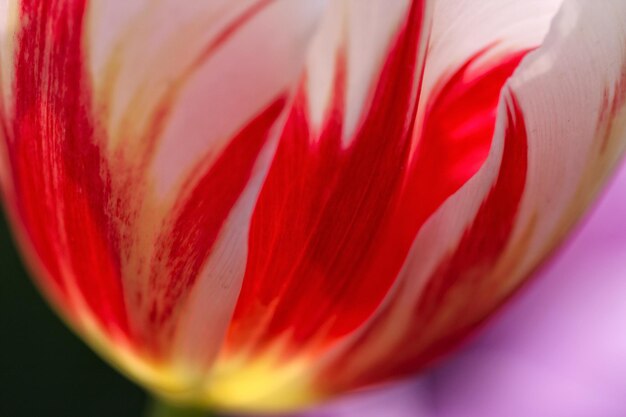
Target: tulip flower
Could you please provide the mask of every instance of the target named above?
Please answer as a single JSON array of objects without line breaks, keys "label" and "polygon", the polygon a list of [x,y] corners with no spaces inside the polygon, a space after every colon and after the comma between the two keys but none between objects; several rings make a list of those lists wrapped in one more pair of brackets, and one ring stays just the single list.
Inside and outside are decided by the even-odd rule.
[{"label": "tulip flower", "polygon": [[0,179],[5,204],[23,251],[41,288],[68,323],[109,361],[161,398],[172,403],[211,408],[260,411],[299,409],[339,394],[417,373],[454,348],[519,288],[567,235],[608,178],[626,146],[626,7],[624,0],[587,1],[583,0],[288,0],[214,1],[0,0]]}]

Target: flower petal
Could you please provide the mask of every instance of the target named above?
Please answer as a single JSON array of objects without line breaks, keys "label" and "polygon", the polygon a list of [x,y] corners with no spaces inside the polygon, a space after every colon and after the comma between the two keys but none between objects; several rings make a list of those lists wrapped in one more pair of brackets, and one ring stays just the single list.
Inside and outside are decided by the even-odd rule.
[{"label": "flower petal", "polygon": [[[295,2],[288,0],[233,2],[161,2],[47,1],[23,0],[18,8],[20,27],[9,35],[17,39],[13,70],[0,72],[2,86],[13,73],[11,104],[1,108],[6,132],[1,136],[8,155],[10,181],[6,182],[7,207],[11,212],[26,250],[34,254],[41,283],[67,317],[97,345],[113,341],[117,348],[105,351],[139,379],[165,362],[170,367],[172,355],[209,362],[218,350],[243,276],[249,218],[276,145],[287,107],[305,63],[305,54],[325,1]],[[143,381],[157,389],[171,377]],[[258,59],[259,48],[264,47],[264,59]],[[185,375],[185,385],[195,381]]]},{"label": "flower petal", "polygon": [[[394,194],[401,185],[409,147],[421,73],[421,59],[425,44],[423,29],[426,19],[425,1],[391,1],[388,9],[396,14],[387,17],[371,32],[364,30],[380,10],[381,2],[336,2],[329,10],[322,32],[315,43],[300,94],[292,111],[252,219],[250,238],[250,253],[244,283],[230,333],[229,349],[235,353],[256,348],[264,349],[284,337],[303,354],[305,349],[330,343],[354,329],[376,306],[393,280],[393,274],[379,278],[376,268],[384,268],[388,258],[377,252],[376,236],[383,233],[394,203]],[[322,99],[317,96],[326,86],[333,95]],[[319,113],[323,113],[322,126],[316,126]],[[400,264],[393,258],[391,269]],[[320,73],[331,70],[333,75]],[[317,109],[323,102],[324,110]]]},{"label": "flower petal", "polygon": [[[237,2],[218,0],[209,2],[190,2],[184,7],[173,1],[158,2],[133,2],[130,10],[108,1],[94,1],[91,10],[91,59],[89,64],[94,75],[97,105],[104,110],[103,117],[110,133],[108,146],[110,151],[119,151],[129,159],[148,160],[150,174],[156,178],[156,196],[167,196],[172,187],[177,187],[201,154],[211,151],[214,160],[246,120],[260,113],[276,96],[277,91],[285,91],[300,73],[303,57],[318,16],[326,2],[318,0],[299,5],[277,0],[249,0]],[[259,59],[258,52],[262,47],[265,59]],[[185,146],[180,146],[180,136],[185,136]],[[241,63],[253,63],[252,68]],[[120,27],[113,32],[110,26]]]},{"label": "flower petal", "polygon": [[626,33],[622,24],[626,19],[626,4],[618,0],[610,0],[600,4],[571,0],[564,4],[543,45],[523,62],[506,87],[490,156],[478,173],[443,205],[420,231],[399,280],[398,287],[371,325],[345,354],[331,364],[328,372],[346,377],[344,384],[360,386],[394,376],[405,375],[424,367],[456,344],[517,289],[564,237],[592,200],[622,154],[626,143]]},{"label": "flower petal", "polygon": [[345,148],[357,137],[355,130],[367,115],[373,96],[375,84],[379,79],[381,67],[390,51],[390,45],[398,35],[398,29],[409,11],[412,0],[395,0],[384,2],[377,0],[338,0],[330,3],[322,26],[319,30],[309,53],[306,72],[303,88],[306,92],[306,107],[311,130],[318,137],[328,122],[329,112],[335,110],[337,95],[337,78],[340,72],[344,72],[344,85],[340,86],[343,90],[341,99],[344,105],[342,111],[343,123],[341,135],[341,141]]},{"label": "flower petal", "polygon": [[[221,344],[221,339],[239,292],[247,255],[247,234],[252,210],[275,148],[283,108],[287,106],[290,92],[302,72],[307,49],[325,2],[265,1],[246,2],[246,7],[233,6],[233,2],[200,2],[182,14],[178,27],[208,32],[199,37],[205,44],[187,45],[185,31],[176,32],[176,27],[158,26],[166,34],[137,34],[136,48],[145,47],[165,36],[172,44],[165,52],[182,50],[184,55],[196,52],[164,66],[163,73],[144,63],[146,76],[140,71],[135,72],[133,58],[123,67],[130,73],[128,83],[135,86],[141,106],[131,100],[124,116],[134,123],[143,116],[133,117],[133,109],[138,108],[152,118],[148,129],[138,127],[139,135],[125,140],[113,160],[127,161],[126,175],[120,182],[134,185],[133,192],[143,188],[143,194],[128,199],[134,202],[134,240],[128,255],[126,283],[137,318],[136,327],[142,329],[144,338],[171,349],[168,354],[200,373],[201,364],[209,364]],[[157,23],[179,6],[174,2],[165,2],[153,17]],[[131,57],[138,54],[131,38],[127,52]],[[170,62],[161,49],[155,49],[156,58]],[[167,87],[153,104],[152,96],[162,90],[161,84]],[[121,130],[127,134],[134,132],[131,127]],[[209,9],[203,15],[196,7]],[[114,88],[125,91],[123,84]],[[258,50],[264,50],[261,60]]]},{"label": "flower petal", "polygon": [[[216,366],[213,382],[207,388],[210,398],[242,407],[288,408],[317,400],[318,393],[310,390],[309,379],[312,353],[331,345],[358,326],[380,302],[396,274],[385,270],[399,268],[402,256],[377,253],[374,235],[383,235],[403,179],[403,169],[408,159],[426,41],[423,29],[428,27],[428,12],[425,1],[389,1],[389,15],[371,32],[365,30],[380,10],[380,1],[345,1],[332,3],[310,55],[307,69],[252,218],[248,262],[242,289],[229,331],[227,344]],[[381,280],[377,268],[387,273]]]},{"label": "flower petal", "polygon": [[7,189],[9,178],[7,155],[3,138],[7,136],[9,127],[8,125],[7,114],[11,112],[9,107],[12,102],[11,97],[13,93],[13,65],[15,37],[11,35],[16,32],[16,28],[18,24],[18,16],[16,3],[9,0],[0,0],[0,195]]},{"label": "flower petal", "polygon": [[474,57],[481,53],[480,59],[476,64],[493,61],[514,51],[528,50],[539,46],[550,28],[550,24],[564,0],[530,0],[520,3],[513,0],[493,0],[489,1],[471,0],[437,0],[434,4],[434,15],[424,80],[425,93],[430,94],[441,82]]}]

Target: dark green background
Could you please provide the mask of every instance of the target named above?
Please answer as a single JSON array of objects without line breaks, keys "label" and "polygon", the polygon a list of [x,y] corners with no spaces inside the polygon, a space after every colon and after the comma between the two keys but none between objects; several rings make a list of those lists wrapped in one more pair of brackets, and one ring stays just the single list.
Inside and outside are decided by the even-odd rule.
[{"label": "dark green background", "polygon": [[103,362],[59,320],[37,292],[26,273],[8,230],[4,216],[0,213],[0,402],[0,417],[140,417],[143,413],[145,395],[141,389],[131,383]]}]

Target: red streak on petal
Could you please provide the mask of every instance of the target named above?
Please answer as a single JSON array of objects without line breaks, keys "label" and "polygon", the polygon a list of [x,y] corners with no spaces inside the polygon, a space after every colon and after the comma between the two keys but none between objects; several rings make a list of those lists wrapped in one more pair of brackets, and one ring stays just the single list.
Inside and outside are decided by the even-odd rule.
[{"label": "red streak on petal", "polygon": [[[523,58],[529,51],[523,50],[506,57],[494,65],[490,63],[486,68],[480,69],[471,68],[486,51],[480,52],[465,63],[441,88],[426,113],[423,134],[415,159],[415,172],[406,187],[417,199],[429,194],[435,201],[442,201],[441,196],[449,196],[477,172],[487,158],[493,137],[501,89],[506,81],[516,69]],[[438,172],[439,183],[433,183],[431,173]],[[413,208],[419,209],[419,204],[413,204]]]},{"label": "red streak on petal", "polygon": [[153,113],[149,126],[142,141],[145,147],[141,156],[142,160],[139,171],[147,170],[158,147],[158,141],[162,136],[162,132],[174,109],[178,96],[181,92],[183,87],[213,56],[219,49],[225,46],[240,29],[251,21],[275,2],[275,0],[258,0],[246,8],[218,33],[183,70],[175,78],[171,80]]},{"label": "red streak on petal", "polygon": [[[361,387],[388,379],[410,375],[430,364],[456,346],[502,301],[489,296],[489,286],[485,281],[490,272],[509,242],[526,182],[528,163],[527,134],[522,112],[516,99],[511,92],[507,116],[507,125],[502,161],[496,182],[484,201],[476,216],[459,243],[449,256],[442,260],[430,278],[413,311],[414,322],[402,339],[391,348],[388,355],[378,363],[367,364],[367,370],[356,379],[340,382],[351,387]],[[354,345],[354,349],[366,349],[369,338],[376,337],[376,328],[395,325],[387,322],[384,310],[363,337]],[[452,323],[443,328],[435,323],[449,311],[454,311]],[[351,351],[339,361],[350,362]],[[393,301],[386,309],[393,308]],[[481,304],[481,300],[490,304]]]},{"label": "red streak on petal", "polygon": [[[525,187],[528,167],[528,138],[523,114],[515,96],[510,92],[510,102],[507,109],[507,127],[505,135],[505,145],[500,169],[497,181],[482,205],[473,222],[463,236],[453,254],[442,262],[431,277],[415,310],[415,315],[420,322],[427,323],[447,308],[447,303],[451,298],[451,290],[456,288],[483,289],[481,285],[509,243]],[[444,338],[417,361],[427,362],[431,355],[438,355],[442,349],[449,349],[449,344]],[[467,315],[471,316],[471,310],[481,310],[486,306],[471,304],[472,294],[468,293],[464,300],[471,308]]]},{"label": "red streak on petal", "polygon": [[420,8],[416,2],[408,25],[391,51],[376,88],[371,106],[349,148],[343,149],[340,142],[344,107],[344,69],[339,65],[336,78],[335,97],[327,123],[319,139],[312,141],[306,113],[304,92],[292,113],[252,220],[249,263],[242,291],[229,334],[229,349],[253,345],[250,339],[258,339],[257,349],[285,334],[294,350],[315,339],[323,348],[357,328],[368,319],[384,299],[400,270],[418,230],[443,201],[473,176],[486,159],[493,135],[500,90],[527,51],[512,55],[481,72],[469,68],[483,53],[478,54],[449,79],[429,106],[423,133],[413,159],[408,161],[415,109],[410,97],[415,88],[415,53],[419,39]]},{"label": "red streak on petal", "polygon": [[[416,63],[421,31],[423,3],[415,0],[407,23],[390,52],[373,95],[372,103],[349,147],[345,148],[342,142],[345,84],[345,58],[338,59],[334,101],[326,124],[319,138],[312,138],[306,113],[304,92],[294,107],[252,219],[247,270],[229,336],[229,347],[249,345],[253,337],[259,340],[259,347],[283,334],[289,334],[294,348],[324,333],[322,344],[329,343],[354,329],[375,310],[390,287],[401,264],[402,254],[388,262],[379,252],[378,238],[386,227],[406,170],[411,138],[411,123],[415,109]],[[372,267],[373,262],[386,264],[377,268]],[[400,247],[399,252],[409,249]]]},{"label": "red streak on petal", "polygon": [[205,50],[199,57],[198,62],[206,60],[208,56],[212,54],[213,51],[221,46],[226,42],[243,26],[248,22],[273,3],[276,1],[274,0],[258,0],[257,2],[252,4],[233,20]]},{"label": "red streak on petal", "polygon": [[[210,169],[198,180],[188,180],[193,184],[183,189],[190,189],[190,193],[179,202],[167,223],[171,225],[166,228],[157,241],[156,253],[150,280],[150,295],[153,299],[149,311],[149,328],[148,335],[166,337],[170,336],[159,331],[171,317],[176,307],[181,306],[181,301],[198,279],[202,267],[210,256],[222,227],[253,175],[253,169],[274,125],[281,114],[286,104],[286,99],[282,96],[250,122],[230,143]],[[203,160],[196,172],[202,172]],[[206,300],[209,304],[213,300]]]},{"label": "red streak on petal", "polygon": [[[23,26],[19,35],[15,68],[15,114],[8,146],[12,171],[15,183],[16,212],[53,285],[67,296],[70,288],[78,289],[87,305],[105,328],[129,332],[121,285],[119,251],[119,235],[112,215],[117,202],[111,200],[110,174],[98,148],[99,132],[93,120],[90,87],[83,62],[83,21],[87,1],[23,0],[21,4],[21,21]],[[70,314],[73,306],[63,305]]]}]

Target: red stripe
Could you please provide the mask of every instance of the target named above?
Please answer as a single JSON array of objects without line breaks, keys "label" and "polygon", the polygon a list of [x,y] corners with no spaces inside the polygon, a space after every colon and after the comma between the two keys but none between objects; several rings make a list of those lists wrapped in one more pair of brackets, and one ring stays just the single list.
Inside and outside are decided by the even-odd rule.
[{"label": "red stripe", "polygon": [[286,98],[279,98],[256,117],[233,139],[207,172],[197,179],[197,172],[201,172],[205,161],[201,161],[188,180],[194,186],[182,188],[191,191],[185,196],[181,196],[170,218],[164,222],[170,225],[161,234],[157,240],[150,278],[148,295],[151,301],[148,308],[149,322],[146,333],[148,337],[164,339],[172,336],[165,331],[165,325],[199,277],[200,270],[210,256],[223,225],[251,179],[254,166],[272,128],[286,105]]},{"label": "red stripe", "polygon": [[[252,219],[247,270],[229,336],[229,345],[232,349],[250,343],[253,335],[263,344],[283,334],[289,334],[294,348],[316,337],[325,345],[353,330],[374,311],[390,287],[401,264],[402,254],[390,261],[380,251],[379,239],[389,222],[406,170],[411,137],[410,125],[415,109],[416,57],[420,40],[423,8],[422,2],[415,1],[407,23],[390,52],[372,96],[372,103],[349,147],[343,148],[341,136],[343,129],[345,60],[339,59],[334,101],[320,138],[311,138],[303,93],[292,112]],[[409,249],[398,247],[400,253]]]},{"label": "red stripe", "polygon": [[[415,169],[407,182],[407,200],[403,216],[411,217],[418,213],[418,217],[423,219],[432,212],[432,207],[457,190],[477,172],[487,158],[493,136],[502,86],[518,66],[528,50],[520,51],[504,58],[495,65],[491,63],[487,66],[473,68],[488,50],[484,50],[473,56],[440,87],[435,97],[429,105],[425,118],[423,133],[417,149],[414,164]],[[432,200],[425,204],[425,196]]]},{"label": "red stripe", "polygon": [[[21,19],[24,23],[17,46],[15,88],[15,119],[12,123],[12,139],[8,144],[15,185],[17,213],[52,282],[66,299],[65,309],[71,312],[69,288],[76,287],[98,320],[108,329],[119,328],[143,347],[158,355],[168,343],[171,326],[165,326],[197,279],[199,271],[210,255],[224,223],[251,177],[253,168],[273,126],[286,104],[283,96],[270,104],[236,136],[206,172],[207,160],[202,160],[189,176],[173,212],[163,223],[166,227],[155,243],[155,255],[150,264],[139,267],[149,272],[149,294],[132,295],[149,302],[144,311],[148,317],[130,334],[122,286],[121,265],[135,239],[136,202],[142,199],[144,178],[135,178],[142,161],[132,161],[134,170],[122,159],[116,160],[116,187],[112,182],[110,169],[98,146],[106,142],[106,135],[93,114],[91,88],[83,59],[83,24],[88,0],[22,1]],[[219,36],[181,77],[183,81],[242,25],[274,1],[262,0],[247,9]],[[182,80],[161,102],[169,110],[179,89],[183,84]],[[147,143],[153,143],[162,133],[156,125],[147,131]],[[167,117],[167,113],[156,111],[157,118]],[[143,157],[149,158],[149,148]]]},{"label": "red stripe", "polygon": [[53,281],[63,293],[67,293],[67,279],[71,274],[90,308],[105,327],[128,331],[121,284],[119,250],[119,236],[114,217],[117,202],[112,199],[110,174],[102,158],[98,145],[101,135],[93,119],[89,78],[85,76],[82,47],[83,37],[83,21],[87,1],[37,0],[23,0],[20,19],[23,25],[18,40],[15,68],[15,113],[9,150],[15,185],[17,212],[38,255]]},{"label": "red stripe", "polygon": [[[390,348],[388,354],[377,363],[370,363],[356,379],[337,381],[342,389],[364,386],[384,380],[413,374],[452,349],[492,311],[502,300],[494,298],[486,281],[490,272],[509,242],[525,186],[528,166],[527,134],[522,112],[514,96],[511,94],[508,108],[504,150],[497,180],[474,219],[454,251],[440,263],[429,280],[414,309],[414,322],[402,339]],[[376,336],[376,328],[395,325],[386,321],[386,312],[382,312],[368,332],[355,344],[355,349],[367,349],[368,339]],[[442,316],[451,312],[455,314],[445,328],[431,328]],[[339,361],[345,365],[351,361],[351,352]],[[325,382],[333,378],[324,377]]]}]

